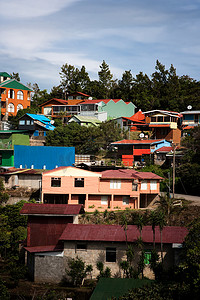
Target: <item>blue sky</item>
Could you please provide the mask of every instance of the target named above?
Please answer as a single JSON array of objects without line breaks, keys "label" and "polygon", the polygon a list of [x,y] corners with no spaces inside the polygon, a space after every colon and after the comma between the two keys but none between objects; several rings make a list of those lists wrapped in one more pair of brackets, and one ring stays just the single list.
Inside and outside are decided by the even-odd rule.
[{"label": "blue sky", "polygon": [[49,92],[51,87],[59,85],[60,79],[59,73],[62,65],[67,63],[80,68],[83,64],[89,73],[91,79],[98,79],[99,66],[104,59],[109,66],[115,78],[120,79],[122,74],[126,70],[131,70],[134,76],[141,71],[150,76],[154,71],[157,58],[168,69],[172,63],[176,69],[178,75],[188,75],[196,80],[200,80],[200,0],[97,0],[8,0],[0,3],[0,22],[1,28],[0,51],[1,71],[14,72],[19,72],[22,83],[38,83],[41,90],[46,88]]}]

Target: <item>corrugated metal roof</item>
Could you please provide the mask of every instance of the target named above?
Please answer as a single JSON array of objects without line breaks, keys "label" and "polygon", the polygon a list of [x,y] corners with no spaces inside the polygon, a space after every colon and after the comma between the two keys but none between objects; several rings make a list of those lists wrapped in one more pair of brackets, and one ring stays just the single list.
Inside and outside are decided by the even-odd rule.
[{"label": "corrugated metal roof", "polygon": [[118,141],[111,143],[112,145],[119,144],[131,144],[129,145],[134,144],[153,144],[158,143],[162,141],[164,141],[164,139],[157,139],[153,140],[149,139],[150,140],[124,140]]},{"label": "corrugated metal roof", "polygon": [[23,90],[33,91],[32,90],[23,84],[14,79],[9,80],[11,79],[5,81],[1,83],[0,82],[0,87],[9,88]]},{"label": "corrugated metal roof", "polygon": [[[126,242],[126,238],[124,230],[121,225],[106,225],[92,224],[94,225],[86,224],[72,224],[68,223],[66,227],[59,240],[70,241],[97,241],[120,242]],[[168,226],[163,228],[162,235],[163,243],[183,243],[184,239],[188,232],[187,228],[183,227],[170,227]],[[140,235],[139,231],[135,225],[128,225],[127,230],[127,242],[136,242]],[[153,243],[153,232],[151,226],[144,226],[142,232],[142,238],[144,243]],[[159,227],[155,227],[155,239],[156,243],[160,243],[160,234]]]},{"label": "corrugated metal roof", "polygon": [[49,245],[47,246],[40,246],[28,247],[24,247],[24,249],[31,253],[47,252],[52,252],[63,251],[63,246],[61,245]]},{"label": "corrugated metal roof", "polygon": [[38,106],[40,106],[40,107],[44,106],[49,103],[49,102],[54,101],[58,102],[60,104],[67,105],[68,103],[68,101],[66,100],[54,98],[51,99],[45,102]]},{"label": "corrugated metal roof", "polygon": [[0,175],[9,175],[20,174],[35,175],[41,174],[47,170],[43,169],[25,169],[15,168],[13,167],[8,169],[4,172],[0,173]]},{"label": "corrugated metal roof", "polygon": [[173,147],[162,147],[154,152],[158,153],[163,152],[163,153],[167,153],[171,151],[173,151]]},{"label": "corrugated metal roof", "polygon": [[11,75],[6,72],[0,72],[0,76],[7,77],[11,78]]},{"label": "corrugated metal roof", "polygon": [[83,206],[78,204],[41,204],[29,203],[25,203],[20,212],[20,214],[27,215],[66,215],[77,215],[83,212]]},{"label": "corrugated metal roof", "polygon": [[121,169],[117,170],[108,170],[101,172],[102,176],[101,178],[106,179],[114,178],[129,179],[149,179],[156,179],[160,180],[163,179],[163,178],[151,172],[139,172],[132,169]]}]

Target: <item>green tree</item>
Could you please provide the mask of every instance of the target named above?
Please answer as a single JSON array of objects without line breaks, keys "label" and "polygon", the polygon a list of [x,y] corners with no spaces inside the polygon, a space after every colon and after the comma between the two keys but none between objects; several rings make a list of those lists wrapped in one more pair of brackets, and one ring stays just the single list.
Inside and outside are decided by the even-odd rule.
[{"label": "green tree", "polygon": [[109,68],[109,65],[103,60],[102,64],[100,66],[100,71],[98,73],[99,77],[99,81],[102,91],[101,89],[102,94],[102,98],[105,99],[109,97],[109,93],[111,89],[113,80],[113,74],[112,76],[111,72]]},{"label": "green tree", "polygon": [[166,224],[166,221],[164,213],[161,210],[158,214],[158,224],[160,232],[160,239],[161,251],[161,255],[162,265],[163,263],[163,245],[162,236],[162,232]]},{"label": "green tree", "polygon": [[91,272],[92,268],[90,265],[86,266],[84,261],[82,261],[78,256],[75,258],[69,258],[68,261],[68,269],[66,269],[66,273],[71,279],[71,281],[74,286],[78,286],[82,285],[82,282],[85,277],[86,277],[88,272]]},{"label": "green tree", "polygon": [[123,99],[125,101],[133,101],[133,95],[132,91],[133,83],[133,76],[131,72],[131,70],[127,71],[125,71],[122,75],[122,79],[118,81],[119,91],[119,97]]},{"label": "green tree", "polygon": [[109,278],[111,277],[111,269],[108,267],[107,266],[104,270],[104,266],[103,262],[99,261],[98,261],[96,265],[96,266],[100,273],[99,274],[97,277],[97,279],[102,278],[100,277]]},{"label": "green tree", "polygon": [[153,247],[155,251],[155,228],[158,224],[158,216],[156,211],[151,211],[149,216],[149,220],[152,227],[153,235]]}]

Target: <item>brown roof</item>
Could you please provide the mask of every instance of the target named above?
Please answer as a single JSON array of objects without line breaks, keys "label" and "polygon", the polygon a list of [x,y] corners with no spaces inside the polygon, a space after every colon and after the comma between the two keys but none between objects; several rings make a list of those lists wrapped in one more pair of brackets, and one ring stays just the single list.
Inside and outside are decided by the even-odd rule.
[{"label": "brown roof", "polygon": [[[70,241],[68,240],[75,241],[97,241],[120,242],[125,242],[126,240],[124,229],[119,225],[106,225],[92,224],[94,225],[88,224],[76,224],[68,223],[59,240]],[[173,227],[168,226],[163,228],[162,235],[163,243],[182,243],[188,232],[187,228],[183,227]],[[139,231],[135,225],[128,225],[127,234],[127,242],[136,242],[140,235]],[[153,243],[153,232],[151,226],[144,226],[142,232],[142,238],[144,243]],[[156,243],[160,243],[160,234],[159,227],[155,227],[155,239]]]},{"label": "brown roof", "polygon": [[27,215],[57,215],[62,216],[62,215],[66,216],[67,215],[77,215],[83,212],[83,208],[82,205],[76,204],[43,204],[29,203],[25,203],[20,212],[20,214]]}]

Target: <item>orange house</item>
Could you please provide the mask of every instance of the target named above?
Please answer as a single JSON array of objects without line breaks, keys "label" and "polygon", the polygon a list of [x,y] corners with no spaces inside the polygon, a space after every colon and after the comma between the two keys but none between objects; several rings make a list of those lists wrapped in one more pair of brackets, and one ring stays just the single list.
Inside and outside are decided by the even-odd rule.
[{"label": "orange house", "polygon": [[4,117],[12,116],[10,115],[15,116],[20,109],[25,109],[29,107],[30,107],[31,98],[31,94],[32,90],[26,86],[14,79],[11,79],[11,77],[8,73],[4,72],[0,72],[0,88],[1,110],[1,115],[6,116]]},{"label": "orange house", "polygon": [[83,204],[86,211],[93,211],[97,209],[100,211],[109,210],[123,210],[127,208],[135,209],[147,207],[158,196],[160,189],[160,182],[162,178],[155,174],[150,172],[138,172],[132,169],[111,170],[100,172],[93,172],[80,169],[73,167],[61,167],[48,171],[44,172],[42,176],[42,202],[52,204]]}]

